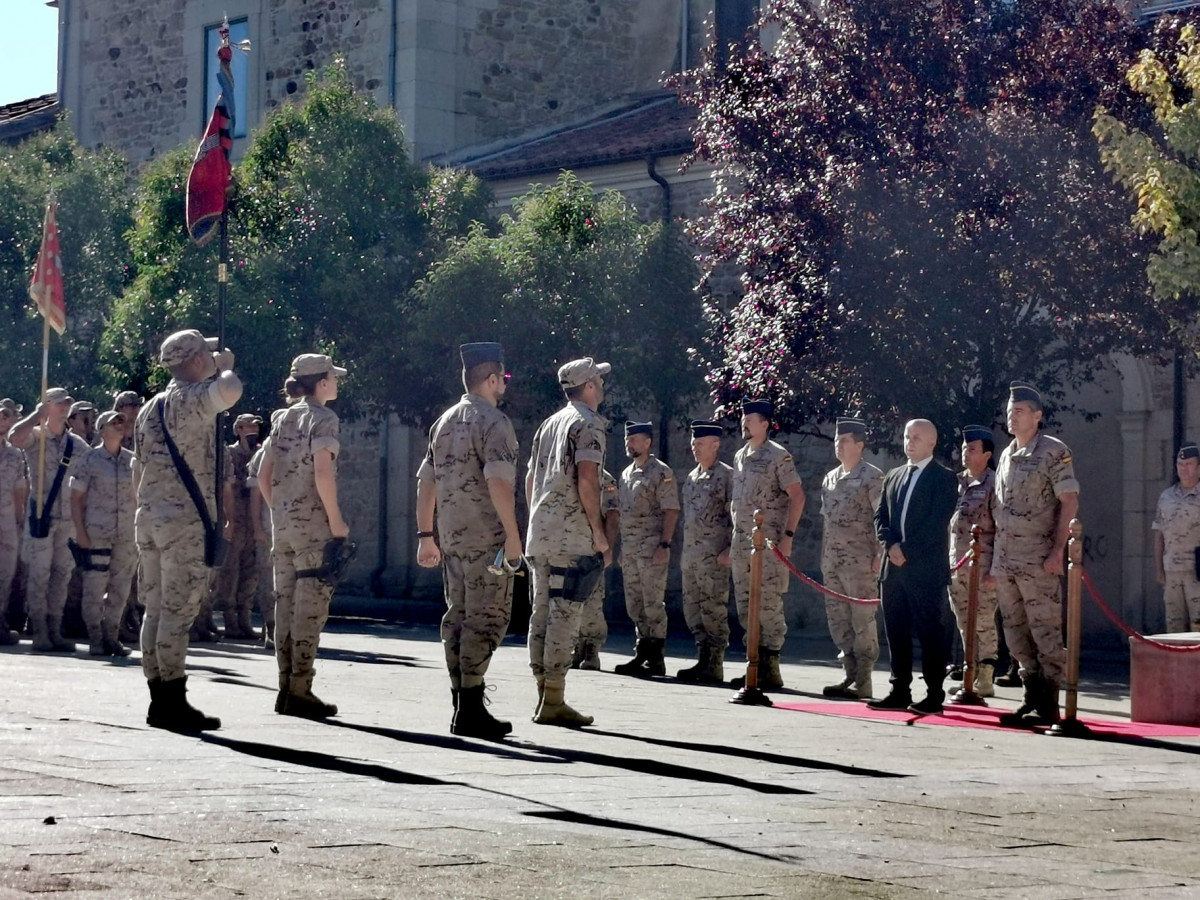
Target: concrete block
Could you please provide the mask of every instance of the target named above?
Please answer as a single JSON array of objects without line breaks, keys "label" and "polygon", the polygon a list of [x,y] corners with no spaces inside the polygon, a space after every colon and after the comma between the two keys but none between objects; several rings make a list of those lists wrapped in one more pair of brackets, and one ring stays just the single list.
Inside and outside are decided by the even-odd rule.
[{"label": "concrete block", "polygon": [[[1169,650],[1131,638],[1131,717],[1133,721],[1195,726],[1200,726],[1200,651],[1185,653]],[[1151,639],[1165,644],[1193,647],[1200,646],[1200,632],[1151,635]]]}]

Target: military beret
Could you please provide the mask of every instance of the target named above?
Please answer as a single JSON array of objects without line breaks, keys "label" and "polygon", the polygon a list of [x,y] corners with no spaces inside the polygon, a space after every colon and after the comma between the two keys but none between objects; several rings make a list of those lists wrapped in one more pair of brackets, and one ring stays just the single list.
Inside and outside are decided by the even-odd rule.
[{"label": "military beret", "polygon": [[23,410],[23,406],[14,402],[11,398],[4,398],[0,400],[0,411],[7,412],[15,416],[20,414]]},{"label": "military beret", "polygon": [[194,329],[187,329],[173,333],[162,342],[160,349],[160,358],[162,365],[171,368],[183,364],[196,355],[203,352],[215,352],[218,348],[216,338],[206,338],[198,331]]},{"label": "military beret", "polygon": [[772,401],[766,399],[744,400],[742,406],[742,413],[745,415],[756,413],[769,419],[773,417],[773,405]]},{"label": "military beret", "polygon": [[494,342],[463,343],[459,348],[462,365],[464,370],[486,363],[495,363],[503,365],[503,349],[501,344]]},{"label": "military beret", "polygon": [[861,418],[855,417],[840,417],[836,420],[835,431],[836,435],[848,434],[866,435],[866,427],[865,423]]},{"label": "military beret", "polygon": [[82,412],[95,411],[96,407],[88,401],[76,401],[69,407],[68,416],[70,418]]},{"label": "military beret", "polygon": [[562,365],[558,370],[557,376],[560,386],[564,388],[572,388],[581,386],[596,377],[603,377],[611,372],[611,364],[606,362],[597,363],[590,357],[570,361]]},{"label": "military beret", "polygon": [[69,403],[73,402],[73,398],[65,388],[60,387],[48,388],[44,396],[44,402],[49,403],[61,403],[65,402]]},{"label": "military beret", "polygon": [[627,438],[633,435],[642,434],[653,437],[653,427],[651,422],[638,423],[630,420],[625,422],[625,436]]},{"label": "military beret", "polygon": [[248,425],[252,425],[256,426],[261,425],[263,420],[260,416],[253,414],[241,414],[236,417],[234,424],[234,429]]},{"label": "military beret", "polygon": [[975,441],[994,441],[994,434],[991,428],[979,425],[967,425],[962,428],[962,437],[964,442],[969,443]]},{"label": "military beret", "polygon": [[135,391],[129,390],[125,390],[117,393],[114,398],[112,410],[120,410],[129,407],[140,407],[142,404],[142,399]]},{"label": "military beret", "polygon": [[1193,458],[1200,458],[1200,448],[1194,443],[1189,442],[1182,445],[1177,455],[1178,460],[1183,460]]},{"label": "military beret", "polygon": [[101,431],[104,427],[113,422],[116,421],[120,424],[124,422],[124,418],[123,414],[115,410],[109,410],[101,413],[96,422],[96,428],[97,432]]},{"label": "military beret", "polygon": [[1027,382],[1021,381],[1012,381],[1009,386],[1010,390],[1010,400],[1013,402],[1032,402],[1040,405],[1042,401],[1040,393],[1035,387]]},{"label": "military beret", "polygon": [[340,377],[347,375],[347,369],[335,366],[329,355],[311,353],[298,356],[293,360],[290,371],[291,377],[300,377],[316,375],[325,375],[332,372]]},{"label": "military beret", "polygon": [[693,438],[708,437],[722,437],[724,430],[717,422],[710,420],[697,419],[691,422],[691,434]]}]

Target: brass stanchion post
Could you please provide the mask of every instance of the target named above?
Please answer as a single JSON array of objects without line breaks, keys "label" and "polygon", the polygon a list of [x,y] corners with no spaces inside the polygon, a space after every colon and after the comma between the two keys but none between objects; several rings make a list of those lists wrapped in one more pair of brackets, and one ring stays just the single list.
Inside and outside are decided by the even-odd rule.
[{"label": "brass stanchion post", "polygon": [[1067,600],[1067,648],[1065,679],[1065,706],[1063,718],[1046,732],[1052,736],[1091,737],[1091,730],[1077,719],[1079,663],[1081,645],[1082,619],[1083,533],[1082,523],[1076,518],[1071,521],[1069,527],[1071,536],[1068,545]]},{"label": "brass stanchion post", "polygon": [[767,551],[765,534],[763,528],[765,517],[761,510],[756,509],[754,515],[755,527],[752,533],[752,550],[750,562],[750,585],[748,603],[748,620],[746,627],[747,668],[745,684],[729,702],[738,704],[772,706],[772,702],[757,685],[760,632],[760,610],[762,590],[763,556]]},{"label": "brass stanchion post", "polygon": [[974,683],[978,666],[978,597],[981,573],[978,563],[979,548],[982,531],[980,525],[974,525],[971,530],[970,557],[967,563],[968,573],[968,598],[964,644],[965,663],[962,688],[949,699],[950,704],[963,705],[986,706],[987,702],[974,691]]}]

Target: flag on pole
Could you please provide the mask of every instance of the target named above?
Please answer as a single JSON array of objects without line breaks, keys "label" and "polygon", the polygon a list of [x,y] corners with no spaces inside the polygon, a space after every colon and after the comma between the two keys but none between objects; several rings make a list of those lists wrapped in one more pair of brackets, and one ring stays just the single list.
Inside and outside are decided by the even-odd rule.
[{"label": "flag on pole", "polygon": [[47,206],[44,222],[42,240],[28,294],[51,327],[60,335],[64,333],[66,324],[65,296],[63,287],[61,259],[56,221],[56,202],[52,194]]},{"label": "flag on pole", "polygon": [[[217,75],[220,91],[204,135],[196,153],[187,184],[186,213],[187,228],[192,239],[199,246],[205,245],[218,233],[217,225],[224,211],[231,172],[231,154],[235,119],[234,86],[231,64],[232,54],[229,25],[227,18],[219,31],[221,42],[217,52],[219,67]],[[249,41],[242,41],[238,48],[249,51]]]}]

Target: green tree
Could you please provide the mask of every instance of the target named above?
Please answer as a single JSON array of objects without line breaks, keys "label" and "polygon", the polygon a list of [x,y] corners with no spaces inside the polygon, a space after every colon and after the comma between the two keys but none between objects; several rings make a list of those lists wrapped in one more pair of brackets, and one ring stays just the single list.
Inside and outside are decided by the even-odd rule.
[{"label": "green tree", "polygon": [[100,338],[114,302],[126,284],[128,255],[125,234],[132,222],[132,202],[126,165],[118,155],[108,151],[87,151],[77,143],[67,122],[61,120],[53,130],[30,138],[14,146],[0,147],[0,301],[8,311],[6,327],[0,333],[0,353],[5,361],[5,383],[1,391],[27,404],[37,400],[41,381],[43,321],[29,297],[28,288],[39,247],[47,198],[52,187],[55,191],[67,313],[67,331],[62,337],[52,333],[48,369],[51,383],[66,386],[79,397],[103,404],[97,363]]}]

